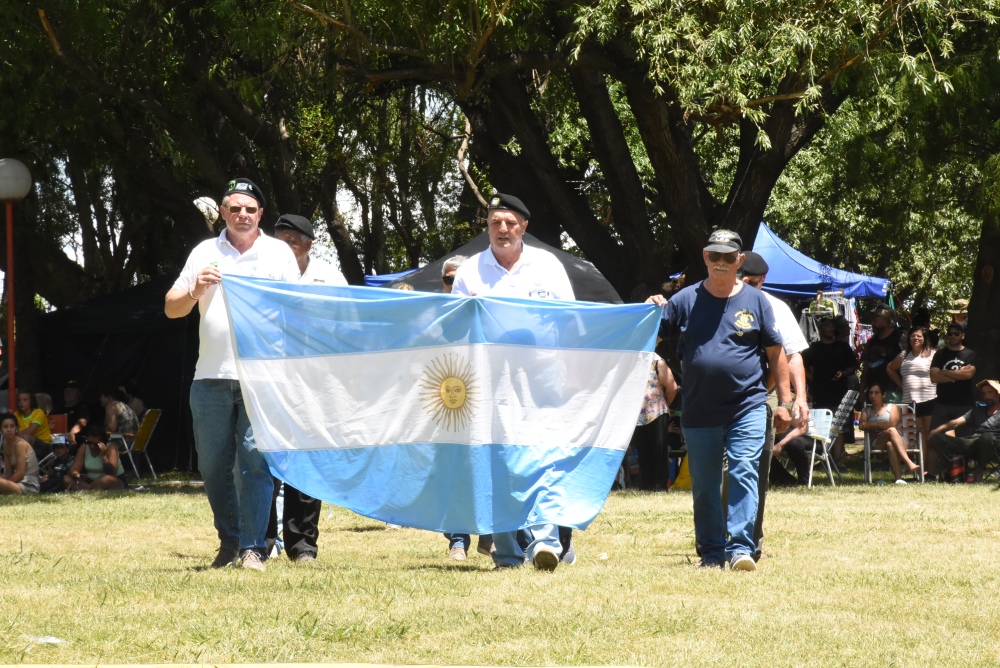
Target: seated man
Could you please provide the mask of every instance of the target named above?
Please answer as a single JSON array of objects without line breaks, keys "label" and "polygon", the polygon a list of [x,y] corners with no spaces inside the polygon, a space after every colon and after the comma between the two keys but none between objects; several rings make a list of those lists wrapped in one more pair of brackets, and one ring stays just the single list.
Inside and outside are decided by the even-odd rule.
[{"label": "seated man", "polygon": [[63,392],[63,403],[60,412],[66,414],[68,433],[70,437],[71,454],[75,454],[76,448],[85,441],[85,430],[90,420],[90,411],[83,399],[83,392],[80,383],[74,380],[69,380],[65,385]]},{"label": "seated man", "polygon": [[[808,422],[800,419],[795,421],[791,427],[772,448],[772,458],[768,478],[770,484],[774,486],[784,486],[807,485],[811,464],[811,452],[813,445],[813,439],[808,436]],[[796,475],[792,476],[779,460],[778,456],[784,453],[792,463],[796,471]]]},{"label": "seated man", "polygon": [[[930,445],[940,457],[942,462],[947,462],[956,457],[964,457],[975,461],[974,479],[977,483],[982,481],[985,464],[996,456],[997,445],[1000,441],[1000,380],[983,380],[977,384],[984,401],[977,404],[967,413],[935,428],[930,434]],[[950,436],[947,432],[962,428],[967,434],[971,429],[971,435],[959,436]]]}]

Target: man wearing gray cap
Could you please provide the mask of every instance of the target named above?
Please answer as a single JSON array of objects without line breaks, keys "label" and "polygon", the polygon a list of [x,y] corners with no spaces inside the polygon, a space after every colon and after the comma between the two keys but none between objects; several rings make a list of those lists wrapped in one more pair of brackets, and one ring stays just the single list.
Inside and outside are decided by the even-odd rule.
[{"label": "man wearing gray cap", "polygon": [[197,303],[201,316],[199,327],[199,356],[190,392],[193,429],[199,465],[221,545],[212,567],[217,568],[239,564],[246,568],[264,571],[265,539],[273,482],[268,466],[256,448],[237,374],[229,318],[219,286],[223,273],[297,282],[299,274],[294,255],[286,244],[264,234],[258,229],[265,204],[263,193],[251,180],[240,178],[229,182],[220,207],[220,214],[226,226],[219,236],[202,242],[191,252],[183,269],[165,298],[165,313],[170,319],[187,316]]},{"label": "man wearing gray cap", "polygon": [[[710,235],[702,254],[709,276],[703,281],[679,291],[667,304],[661,295],[653,295],[649,301],[666,306],[661,325],[662,337],[679,336],[678,352],[684,369],[682,427],[688,447],[688,462],[691,476],[696,545],[702,557],[701,566],[723,568],[727,562],[733,570],[756,571],[754,531],[758,502],[758,471],[767,423],[767,390],[769,375],[775,382],[779,405],[774,412],[774,427],[783,431],[790,423],[791,396],[787,363],[770,304],[761,292],[741,282],[737,275],[745,259],[739,234],[721,228]],[[728,461],[728,512],[723,511],[721,490],[724,454]]]},{"label": "man wearing gray cap", "polygon": [[[775,325],[782,339],[792,389],[795,395],[792,413],[793,427],[809,420],[805,370],[801,353],[809,347],[789,306],[783,301],[767,292],[763,292],[774,312]],[[774,429],[767,428],[758,471],[758,509],[754,529],[756,549],[754,556],[758,561],[762,554],[763,520],[774,439]],[[745,251],[745,259],[740,271],[744,283],[762,290],[769,268],[764,258],[753,251]],[[772,390],[768,396],[769,413],[773,411],[777,404],[777,396]]]},{"label": "man wearing gray cap", "polygon": [[[523,237],[531,214],[520,198],[496,192],[489,202],[487,222],[490,245],[486,250],[471,257],[457,269],[451,294],[474,296],[484,295],[538,299],[575,300],[575,296],[564,268],[557,258],[547,251],[524,244]],[[539,525],[525,529],[529,544],[525,551],[519,546],[515,531],[494,534],[494,562],[498,569],[521,566],[526,558],[539,570],[554,570],[560,562],[571,563],[575,559],[571,543],[571,537],[567,537],[565,549],[561,542],[558,528],[554,525]]]}]

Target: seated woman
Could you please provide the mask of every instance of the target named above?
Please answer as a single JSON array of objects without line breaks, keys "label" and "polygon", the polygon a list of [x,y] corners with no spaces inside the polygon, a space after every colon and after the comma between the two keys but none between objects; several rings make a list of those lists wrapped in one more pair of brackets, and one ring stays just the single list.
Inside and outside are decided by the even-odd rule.
[{"label": "seated woman", "polygon": [[38,493],[40,483],[38,462],[33,449],[26,440],[18,434],[18,419],[14,414],[6,413],[0,416],[0,432],[3,436],[3,448],[4,472],[0,479],[0,494],[21,495]]},{"label": "seated woman", "polygon": [[105,410],[104,427],[104,432],[108,434],[118,433],[135,435],[138,430],[139,422],[137,415],[125,401],[124,397],[118,388],[110,386],[103,389],[100,394],[100,403]]},{"label": "seated woman", "polygon": [[126,404],[133,410],[133,411],[140,420],[143,416],[146,410],[143,400],[137,396],[136,382],[130,379],[117,387]]},{"label": "seated woman", "polygon": [[113,442],[105,443],[104,433],[101,427],[91,424],[86,430],[86,442],[78,451],[73,464],[63,479],[68,491],[101,490],[122,490],[128,487],[124,474],[124,468],[119,458],[117,446]]},{"label": "seated woman", "polygon": [[17,410],[15,414],[18,424],[18,430],[21,437],[25,440],[35,449],[37,457],[45,457],[51,450],[52,435],[49,428],[48,417],[38,406],[35,394],[30,391],[19,391],[17,399]]},{"label": "seated woman", "polygon": [[864,408],[859,417],[859,426],[864,431],[869,432],[872,450],[887,450],[891,468],[896,484],[907,484],[902,478],[901,464],[905,465],[911,474],[920,467],[907,456],[907,444],[898,430],[901,417],[898,406],[885,403],[885,394],[877,382],[869,385],[868,396],[869,405]]}]

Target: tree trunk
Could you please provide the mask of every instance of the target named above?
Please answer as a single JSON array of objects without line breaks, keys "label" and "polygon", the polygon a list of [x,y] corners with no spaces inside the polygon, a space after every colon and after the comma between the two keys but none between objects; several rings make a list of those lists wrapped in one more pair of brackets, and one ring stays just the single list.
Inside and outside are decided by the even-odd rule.
[{"label": "tree trunk", "polygon": [[994,210],[984,215],[973,281],[973,287],[969,309],[968,329],[965,344],[976,352],[976,379],[1000,379],[1000,364],[998,364],[998,350],[1000,350],[1000,216]]}]

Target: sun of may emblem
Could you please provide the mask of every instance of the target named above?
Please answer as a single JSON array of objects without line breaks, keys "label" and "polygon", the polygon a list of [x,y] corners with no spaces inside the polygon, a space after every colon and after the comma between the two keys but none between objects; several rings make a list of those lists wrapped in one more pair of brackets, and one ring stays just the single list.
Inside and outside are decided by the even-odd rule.
[{"label": "sun of may emblem", "polygon": [[425,369],[420,382],[421,400],[425,408],[439,425],[450,431],[457,431],[465,428],[477,406],[477,398],[479,391],[471,364],[457,355],[449,353],[430,362]]},{"label": "sun of may emblem", "polygon": [[752,313],[748,310],[744,309],[736,313],[735,325],[739,331],[737,333],[738,336],[743,336],[744,331],[750,330],[755,319]]}]

